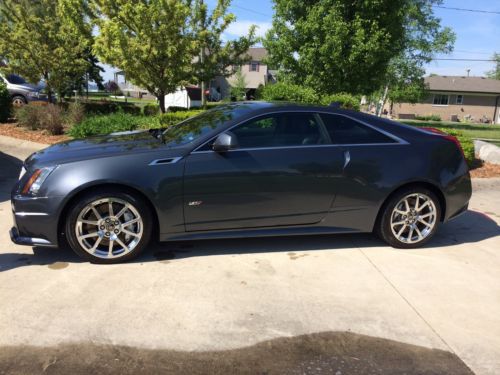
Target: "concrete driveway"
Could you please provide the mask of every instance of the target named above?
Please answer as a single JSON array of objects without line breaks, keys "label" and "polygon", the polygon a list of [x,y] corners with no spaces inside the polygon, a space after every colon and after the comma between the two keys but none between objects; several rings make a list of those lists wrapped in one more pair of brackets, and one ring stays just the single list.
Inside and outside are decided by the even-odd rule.
[{"label": "concrete driveway", "polygon": [[[246,354],[247,365],[268,357],[268,373],[285,372],[279,363],[287,356],[275,348],[287,346],[286,353],[315,353],[313,357],[286,360],[296,367],[288,373],[366,373],[372,368],[374,373],[465,373],[469,371],[458,358],[477,374],[500,374],[500,186],[500,179],[475,180],[470,211],[444,226],[427,247],[414,250],[394,250],[368,234],[165,243],[151,248],[137,261],[122,265],[99,266],[81,262],[70,251],[16,246],[8,239],[11,217],[8,193],[24,158],[41,145],[0,138],[0,374],[3,366],[14,373],[21,368],[57,371],[57,360],[65,356],[67,363],[83,365],[78,357],[72,363],[68,354],[80,350],[88,355],[88,345],[93,345],[119,363],[133,363],[138,372],[152,357],[172,371],[183,369],[182,363],[194,363],[190,353],[212,351],[211,359],[228,352],[230,367],[212,367],[196,357],[202,373],[234,370],[240,352],[231,349],[251,347],[255,350]],[[257,374],[262,367],[238,367]],[[184,357],[165,361],[173,353]],[[334,351],[326,344],[339,343]],[[98,357],[86,355],[86,363]],[[264,349],[260,343],[271,339]],[[163,357],[153,353],[164,350]]]}]

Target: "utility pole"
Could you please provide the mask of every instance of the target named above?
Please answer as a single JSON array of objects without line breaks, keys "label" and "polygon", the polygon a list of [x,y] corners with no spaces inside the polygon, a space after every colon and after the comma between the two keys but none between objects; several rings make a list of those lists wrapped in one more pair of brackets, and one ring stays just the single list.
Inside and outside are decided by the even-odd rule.
[{"label": "utility pole", "polygon": [[[201,79],[200,85],[201,91],[201,100],[202,108],[206,108],[206,97],[205,95],[206,85],[204,73],[205,52],[205,44],[203,39],[201,43],[200,57]],[[205,35],[204,30],[205,32],[206,27],[205,23],[206,15],[203,9],[204,4],[204,0],[200,0],[201,32],[200,34],[204,37]]]},{"label": "utility pole", "polygon": [[471,76],[470,75],[470,70],[472,69],[466,69],[467,73],[467,77]]}]

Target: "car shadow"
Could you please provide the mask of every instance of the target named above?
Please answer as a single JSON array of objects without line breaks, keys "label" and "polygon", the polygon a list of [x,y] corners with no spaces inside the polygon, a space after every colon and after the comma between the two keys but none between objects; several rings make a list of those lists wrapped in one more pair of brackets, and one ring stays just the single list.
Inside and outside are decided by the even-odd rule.
[{"label": "car shadow", "polygon": [[[140,263],[175,260],[193,257],[284,252],[293,257],[298,252],[322,250],[344,250],[388,246],[371,234],[339,234],[331,235],[297,236],[232,239],[223,239],[165,242],[153,244],[139,257],[131,262]],[[487,215],[479,212],[469,210],[459,217],[449,223],[442,225],[438,233],[428,244],[416,251],[483,241],[500,235],[500,228],[495,221]],[[83,262],[68,248],[57,249],[38,247],[33,247],[33,254],[19,253],[0,253],[0,273],[19,267],[36,265],[43,266],[53,269],[61,269],[66,267],[71,263],[79,263]]]},{"label": "car shadow", "polygon": [[10,193],[12,188],[18,179],[19,175],[23,162],[19,159],[10,155],[4,153],[0,151],[0,203],[6,201],[10,199]]}]

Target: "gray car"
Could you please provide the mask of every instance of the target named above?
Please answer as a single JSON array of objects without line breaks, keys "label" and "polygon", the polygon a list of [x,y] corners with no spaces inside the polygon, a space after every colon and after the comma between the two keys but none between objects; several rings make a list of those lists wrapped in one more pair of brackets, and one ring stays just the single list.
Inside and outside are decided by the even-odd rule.
[{"label": "gray car", "polygon": [[34,246],[57,246],[67,241],[76,253],[95,263],[114,263],[131,259],[144,250],[151,238],[162,241],[285,235],[375,232],[387,243],[398,248],[413,248],[425,244],[435,233],[439,225],[466,211],[471,194],[470,175],[461,149],[456,139],[447,135],[420,129],[361,113],[333,108],[276,103],[249,102],[220,106],[165,130],[121,133],[60,143],[31,155],[24,163],[21,175],[12,192],[13,227],[10,236],[15,243]]},{"label": "gray car", "polygon": [[36,85],[26,82],[24,78],[14,74],[2,75],[0,73],[0,81],[5,83],[10,94],[12,99],[12,104],[15,106],[21,106],[29,103],[35,101],[48,101],[48,96],[42,90],[46,87],[42,84],[38,84]]}]

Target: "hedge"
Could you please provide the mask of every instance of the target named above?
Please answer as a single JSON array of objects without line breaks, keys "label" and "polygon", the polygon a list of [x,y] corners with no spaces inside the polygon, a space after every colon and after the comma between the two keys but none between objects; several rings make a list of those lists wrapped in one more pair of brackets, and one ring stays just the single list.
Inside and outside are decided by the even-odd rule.
[{"label": "hedge", "polygon": [[321,95],[317,93],[311,88],[293,84],[283,83],[277,83],[275,84],[270,84],[263,87],[258,91],[258,99],[269,101],[283,101],[299,103],[322,105],[328,105],[333,102],[337,102],[344,108],[359,110],[360,106],[360,99],[357,97],[346,93],[342,93],[327,95]]}]

